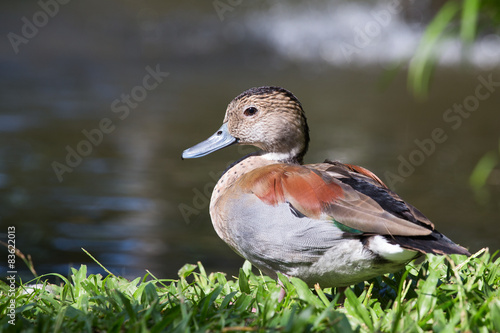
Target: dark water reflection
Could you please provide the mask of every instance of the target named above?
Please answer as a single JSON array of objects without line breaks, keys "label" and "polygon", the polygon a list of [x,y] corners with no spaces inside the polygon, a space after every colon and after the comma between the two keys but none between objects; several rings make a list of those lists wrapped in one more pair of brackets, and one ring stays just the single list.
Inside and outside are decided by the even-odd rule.
[{"label": "dark water reflection", "polygon": [[[218,41],[219,26],[237,23],[237,15],[224,23],[214,21],[211,8],[194,10],[194,4],[166,7],[150,2],[155,11],[142,13],[151,20],[166,17],[159,36],[151,33],[144,37],[144,22],[136,22],[136,3],[96,10],[81,4],[70,4],[15,56],[9,45],[0,52],[0,165],[1,233],[6,234],[7,226],[16,225],[17,246],[23,253],[32,255],[38,273],[59,272],[66,274],[70,267],[86,263],[94,273],[102,271],[80,248],[85,248],[112,272],[130,277],[143,275],[146,268],[159,277],[175,277],[178,269],[187,262],[202,261],[209,271],[221,270],[234,275],[242,262],[214,233],[209,217],[207,196],[216,176],[230,162],[248,153],[249,148],[233,147],[201,159],[180,161],[182,150],[208,137],[220,126],[227,103],[240,92],[252,86],[281,85],[293,91],[304,105],[310,125],[312,143],[305,162],[317,162],[329,158],[359,164],[369,168],[387,181],[386,171],[397,173],[400,155],[406,159],[416,148],[414,141],[428,139],[435,128],[442,128],[448,137],[414,172],[394,187],[404,198],[419,208],[449,237],[475,251],[485,246],[500,249],[499,200],[500,196],[498,172],[487,182],[490,199],[486,204],[478,204],[469,186],[469,175],[478,160],[485,152],[498,149],[500,117],[500,92],[493,92],[456,130],[443,120],[444,111],[474,93],[480,75],[500,81],[500,72],[493,68],[481,71],[473,68],[445,68],[438,70],[429,101],[418,103],[406,92],[406,75],[403,71],[387,84],[383,84],[384,70],[376,64],[360,67],[335,67],[322,63],[293,61],[281,58],[263,44],[238,40],[210,46],[189,38],[196,22],[203,26],[215,25],[200,41]],[[61,183],[53,170],[54,161],[64,164],[69,147],[74,150],[86,137],[82,132],[98,128],[103,118],[108,118],[114,127],[71,172],[64,172]],[[142,84],[148,67],[157,67],[170,74],[120,120],[121,113],[113,112],[112,103]],[[28,3],[20,7],[4,5],[2,31],[19,29],[19,18],[34,10]],[[186,22],[175,18],[190,10],[199,17]]]}]

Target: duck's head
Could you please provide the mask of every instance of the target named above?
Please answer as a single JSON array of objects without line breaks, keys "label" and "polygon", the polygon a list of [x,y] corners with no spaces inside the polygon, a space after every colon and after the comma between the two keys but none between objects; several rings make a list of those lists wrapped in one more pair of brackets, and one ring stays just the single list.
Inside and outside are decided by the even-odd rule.
[{"label": "duck's head", "polygon": [[195,158],[200,157],[233,144],[252,145],[261,149],[264,157],[278,161],[297,163],[301,163],[308,147],[309,138],[307,122],[301,104],[293,94],[284,88],[264,86],[247,90],[232,100],[228,105],[223,123],[220,129],[206,140],[184,151],[181,158]]}]

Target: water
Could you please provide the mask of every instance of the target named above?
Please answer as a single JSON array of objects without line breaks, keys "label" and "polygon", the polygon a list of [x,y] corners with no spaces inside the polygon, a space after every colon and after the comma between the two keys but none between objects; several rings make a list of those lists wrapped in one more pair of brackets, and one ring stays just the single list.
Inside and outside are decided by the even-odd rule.
[{"label": "water", "polygon": [[[346,58],[334,45],[353,42],[352,28],[363,24],[374,9],[381,10],[383,4],[368,8],[366,4],[335,6],[326,4],[265,7],[244,3],[223,15],[223,22],[210,4],[200,8],[194,1],[175,4],[126,2],[113,4],[69,2],[15,54],[6,38],[0,52],[0,198],[1,202],[0,233],[7,234],[7,226],[16,226],[16,245],[24,254],[31,254],[38,273],[57,272],[68,274],[70,266],[89,265],[90,272],[103,272],[80,248],[86,249],[111,271],[131,278],[145,274],[146,268],[158,277],[173,278],[182,264],[202,261],[208,271],[222,271],[235,275],[242,262],[214,233],[208,213],[208,196],[217,176],[228,164],[252,150],[247,147],[231,147],[200,159],[181,161],[181,151],[208,137],[220,127],[227,103],[244,89],[262,85],[280,85],[295,93],[305,108],[311,131],[311,146],[305,162],[312,163],[328,158],[363,165],[376,173],[408,201],[423,211],[445,235],[475,251],[488,245],[492,250],[500,249],[499,202],[499,167],[486,183],[490,199],[481,205],[475,198],[468,179],[478,160],[488,151],[498,151],[500,94],[495,88],[467,117],[452,121],[443,118],[448,109],[474,95],[482,79],[500,81],[498,66],[498,39],[492,34],[480,39],[473,50],[470,67],[444,57],[433,82],[429,100],[417,103],[407,91],[405,70],[390,78],[386,69],[407,60],[417,43],[427,13],[424,7],[392,16],[390,25],[351,58]],[[30,18],[41,8],[34,4],[2,3],[1,31],[20,33],[23,15]],[[397,175],[402,159],[418,158],[417,140],[428,143],[436,127],[442,129],[443,142],[434,144],[433,151],[401,181],[392,181],[389,172]],[[30,276],[19,259],[17,264],[24,277]],[[455,43],[443,48],[452,55]],[[155,79],[150,71],[164,73]]]}]

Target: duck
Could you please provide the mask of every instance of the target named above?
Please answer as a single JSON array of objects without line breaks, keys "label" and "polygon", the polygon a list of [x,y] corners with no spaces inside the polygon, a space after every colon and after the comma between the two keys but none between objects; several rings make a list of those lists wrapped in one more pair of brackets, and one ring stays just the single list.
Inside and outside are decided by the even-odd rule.
[{"label": "duck", "polygon": [[318,284],[322,287],[347,287],[401,269],[410,261],[424,254],[444,255],[449,254],[471,255],[467,249],[455,243],[434,228],[434,224],[417,209],[388,188],[374,173],[363,167],[330,160],[314,164],[304,164],[303,159],[309,146],[309,130],[303,107],[294,94],[284,88],[275,86],[264,86],[247,89],[228,104],[222,126],[210,138],[183,151],[182,159],[199,158],[231,145],[251,145],[260,149],[235,162],[227,168],[214,187],[210,202],[209,211],[213,226],[218,236],[235,252],[252,263],[265,274],[276,279],[278,273],[303,280],[311,287]]}]

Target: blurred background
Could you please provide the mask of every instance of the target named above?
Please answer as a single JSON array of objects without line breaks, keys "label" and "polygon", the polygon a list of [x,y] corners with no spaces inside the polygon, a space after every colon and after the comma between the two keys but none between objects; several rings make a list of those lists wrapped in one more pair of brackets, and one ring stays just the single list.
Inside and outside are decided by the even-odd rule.
[{"label": "blurred background", "polygon": [[[253,150],[247,147],[231,147],[200,159],[182,161],[180,152],[212,135],[221,125],[226,106],[234,96],[253,86],[278,85],[291,90],[303,103],[311,132],[311,146],[305,162],[310,163],[331,159],[361,165],[375,172],[394,190],[428,216],[442,233],[473,251],[489,246],[492,252],[500,248],[500,150],[500,39],[488,15],[476,16],[477,30],[466,44],[460,29],[461,1],[447,8],[444,1],[258,1],[217,0],[204,3],[196,1],[40,1],[1,1],[0,16],[0,236],[5,242],[8,226],[15,226],[17,248],[31,257],[37,273],[69,273],[69,268],[87,264],[91,273],[104,272],[81,248],[85,249],[112,272],[130,278],[144,275],[146,268],[160,278],[175,278],[181,265],[201,261],[208,270],[236,274],[243,261],[215,235],[208,212],[209,196],[218,176],[228,164]],[[34,277],[19,258],[16,267],[24,281]],[[7,249],[2,245],[0,266],[7,271]],[[441,13],[445,28],[434,18]]]}]

